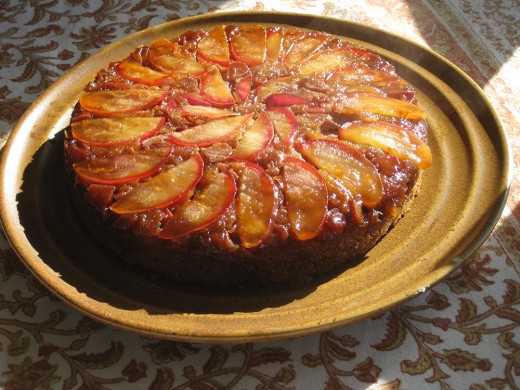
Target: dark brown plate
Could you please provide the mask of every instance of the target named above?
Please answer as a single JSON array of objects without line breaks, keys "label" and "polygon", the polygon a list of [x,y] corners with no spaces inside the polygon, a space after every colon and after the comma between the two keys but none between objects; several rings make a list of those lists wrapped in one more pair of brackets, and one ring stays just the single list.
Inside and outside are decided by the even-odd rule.
[{"label": "dark brown plate", "polygon": [[[22,260],[41,282],[62,299],[89,316],[119,328],[154,337],[197,342],[245,342],[300,336],[341,326],[378,314],[424,291],[454,270],[483,243],[494,227],[503,209],[510,180],[510,160],[506,137],[494,111],[478,86],[459,69],[432,51],[400,37],[359,24],[322,17],[270,12],[266,13],[219,13],[184,19],[147,29],[109,46],[72,69],[35,101],[14,129],[2,155],[0,205],[2,224],[12,245]],[[363,260],[305,287],[255,291],[207,288],[166,283],[128,266],[111,256],[83,229],[68,199],[62,162],[62,130],[67,126],[72,108],[84,86],[109,62],[125,58],[138,44],[146,44],[159,37],[173,37],[186,31],[214,26],[223,23],[285,24],[324,31],[351,39],[389,59],[396,67],[399,74],[416,86],[420,104],[429,111],[430,143],[434,157],[433,166],[424,174],[422,190],[411,211]]]}]

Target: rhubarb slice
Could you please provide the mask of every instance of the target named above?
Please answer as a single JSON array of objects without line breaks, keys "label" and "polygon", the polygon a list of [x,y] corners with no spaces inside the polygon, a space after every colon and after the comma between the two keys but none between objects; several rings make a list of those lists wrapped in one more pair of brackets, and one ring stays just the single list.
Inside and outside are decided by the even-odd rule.
[{"label": "rhubarb slice", "polygon": [[284,169],[283,173],[284,187],[288,211],[288,217],[290,224],[292,234],[299,240],[307,240],[316,236],[320,231],[327,213],[328,196],[326,184],[321,176],[314,166],[300,159],[292,157],[287,157],[284,162]]},{"label": "rhubarb slice", "polygon": [[72,165],[74,169],[81,180],[86,183],[121,184],[132,180],[150,176],[156,173],[171,153],[172,148],[171,145],[141,150],[140,154],[132,153],[103,157],[98,155],[94,158],[88,158]]},{"label": "rhubarb slice", "polygon": [[206,172],[201,181],[202,188],[193,198],[189,200],[180,207],[167,222],[159,236],[160,238],[171,239],[188,234],[206,227],[216,221],[221,215],[225,213],[234,200],[236,189],[236,185],[233,176],[226,170],[221,172],[211,169]]},{"label": "rhubarb slice", "polygon": [[350,94],[341,99],[336,101],[334,108],[336,112],[346,114],[359,116],[360,119],[373,117],[374,114],[383,116],[403,118],[414,120],[422,120],[426,118],[427,114],[424,110],[414,104],[401,100],[374,94],[354,93],[356,94]]},{"label": "rhubarb slice", "polygon": [[153,136],[165,124],[165,119],[161,117],[120,117],[116,118],[93,118],[71,123],[71,131],[73,136],[84,143],[102,146],[123,144],[138,140],[142,140]]},{"label": "rhubarb slice", "polygon": [[144,110],[152,107],[161,102],[166,96],[167,92],[162,90],[148,89],[126,89],[122,90],[103,90],[85,93],[80,96],[79,101],[80,105],[86,110],[100,116],[114,116],[120,114],[129,113]]},{"label": "rhubarb slice", "polygon": [[273,124],[267,113],[262,112],[253,123],[250,127],[247,128],[234,151],[232,158],[236,160],[251,160],[255,158],[269,146],[274,136],[274,129]]},{"label": "rhubarb slice", "polygon": [[171,134],[171,138],[175,144],[190,146],[208,146],[226,139],[230,137],[238,131],[243,126],[247,123],[252,116],[252,114],[247,114],[245,115],[216,119],[209,121],[201,125],[195,126],[182,131],[175,132]]},{"label": "rhubarb slice", "polygon": [[430,149],[427,144],[412,132],[397,125],[386,122],[378,121],[376,122],[355,122],[348,124],[342,126],[338,133],[338,137],[343,140],[347,140],[354,143],[367,144],[381,149],[401,159],[410,160],[420,169],[426,169],[430,167],[432,160],[432,155]]},{"label": "rhubarb slice", "polygon": [[184,200],[194,188],[202,176],[204,164],[201,156],[197,154],[189,159],[158,174],[153,177],[148,181],[141,183],[124,195],[109,208],[114,212],[120,214],[137,213],[157,208],[166,207]]},{"label": "rhubarb slice", "polygon": [[240,178],[240,183],[238,193],[237,216],[237,229],[239,237],[243,247],[248,248],[256,247],[261,244],[271,231],[276,202],[272,178],[258,165],[247,162]]},{"label": "rhubarb slice", "polygon": [[344,185],[355,195],[359,195],[362,201],[367,207],[374,208],[378,204],[382,197],[383,193],[383,188],[380,176],[377,170],[371,162],[358,151],[344,142],[327,139],[314,139],[305,142],[299,145],[298,150],[306,160],[310,161],[315,166],[328,172],[343,182]]}]

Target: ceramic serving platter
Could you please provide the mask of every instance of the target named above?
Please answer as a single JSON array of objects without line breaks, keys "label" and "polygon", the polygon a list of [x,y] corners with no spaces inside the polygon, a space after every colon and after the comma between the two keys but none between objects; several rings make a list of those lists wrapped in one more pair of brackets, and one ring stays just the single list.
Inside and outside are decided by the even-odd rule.
[{"label": "ceramic serving platter", "polygon": [[[267,340],[301,336],[342,326],[383,312],[423,292],[454,270],[482,244],[495,226],[504,206],[510,182],[510,159],[506,136],[492,107],[479,87],[459,69],[432,51],[405,39],[364,25],[323,17],[282,13],[243,12],[212,14],[179,20],[151,28],[132,35],[107,47],[70,70],[35,101],[15,127],[2,155],[0,200],[1,220],[7,236],[19,257],[42,283],[64,301],[89,316],[118,328],[152,337],[194,342],[239,342]],[[240,24],[257,23],[268,25],[288,25],[323,31],[349,39],[385,57],[395,66],[398,73],[416,87],[420,105],[428,110],[430,131],[429,142],[434,155],[433,165],[423,176],[422,189],[412,209],[378,245],[364,257],[308,285],[273,289],[242,290],[181,285],[165,281],[130,267],[109,253],[93,239],[81,224],[69,200],[63,165],[63,130],[68,124],[72,109],[84,86],[95,77],[98,70],[125,57],[137,46],[161,37],[173,37],[186,31],[226,24]]]}]

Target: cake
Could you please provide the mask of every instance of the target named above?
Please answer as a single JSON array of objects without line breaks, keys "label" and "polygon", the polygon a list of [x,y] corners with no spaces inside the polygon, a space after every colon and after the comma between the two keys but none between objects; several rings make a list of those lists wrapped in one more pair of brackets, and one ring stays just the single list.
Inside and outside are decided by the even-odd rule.
[{"label": "cake", "polygon": [[394,67],[384,58],[347,40],[322,32],[289,27],[249,25],[220,25],[208,30],[189,31],[174,38],[162,38],[137,48],[126,57],[105,67],[84,89],[74,109],[64,142],[65,162],[73,202],[83,223],[102,245],[124,261],[174,281],[212,285],[262,285],[276,283],[304,283],[367,253],[407,211],[419,188],[421,173],[430,166],[432,158],[427,142],[426,112],[417,103],[413,86],[396,74]]}]

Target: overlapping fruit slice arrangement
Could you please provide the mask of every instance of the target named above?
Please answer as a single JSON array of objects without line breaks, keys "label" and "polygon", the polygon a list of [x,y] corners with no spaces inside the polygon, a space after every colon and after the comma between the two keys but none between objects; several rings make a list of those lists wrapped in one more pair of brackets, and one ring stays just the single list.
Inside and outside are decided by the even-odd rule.
[{"label": "overlapping fruit slice arrangement", "polygon": [[393,67],[375,54],[327,34],[296,29],[254,25],[234,26],[220,25],[209,31],[191,31],[173,39],[160,39],[138,48],[127,58],[99,72],[95,81],[87,86],[75,109],[65,147],[79,183],[87,188],[91,201],[114,218],[119,225],[166,239],[184,237],[193,232],[217,229],[236,240],[245,248],[254,248],[266,242],[275,230],[278,236],[307,240],[319,235],[333,210],[341,210],[343,218],[353,218],[363,224],[362,209],[375,209],[388,191],[382,179],[381,169],[370,156],[385,155],[395,171],[400,164],[412,164],[420,170],[428,168],[432,155],[424,140],[426,135],[425,112],[417,106],[412,87],[395,74]]}]

